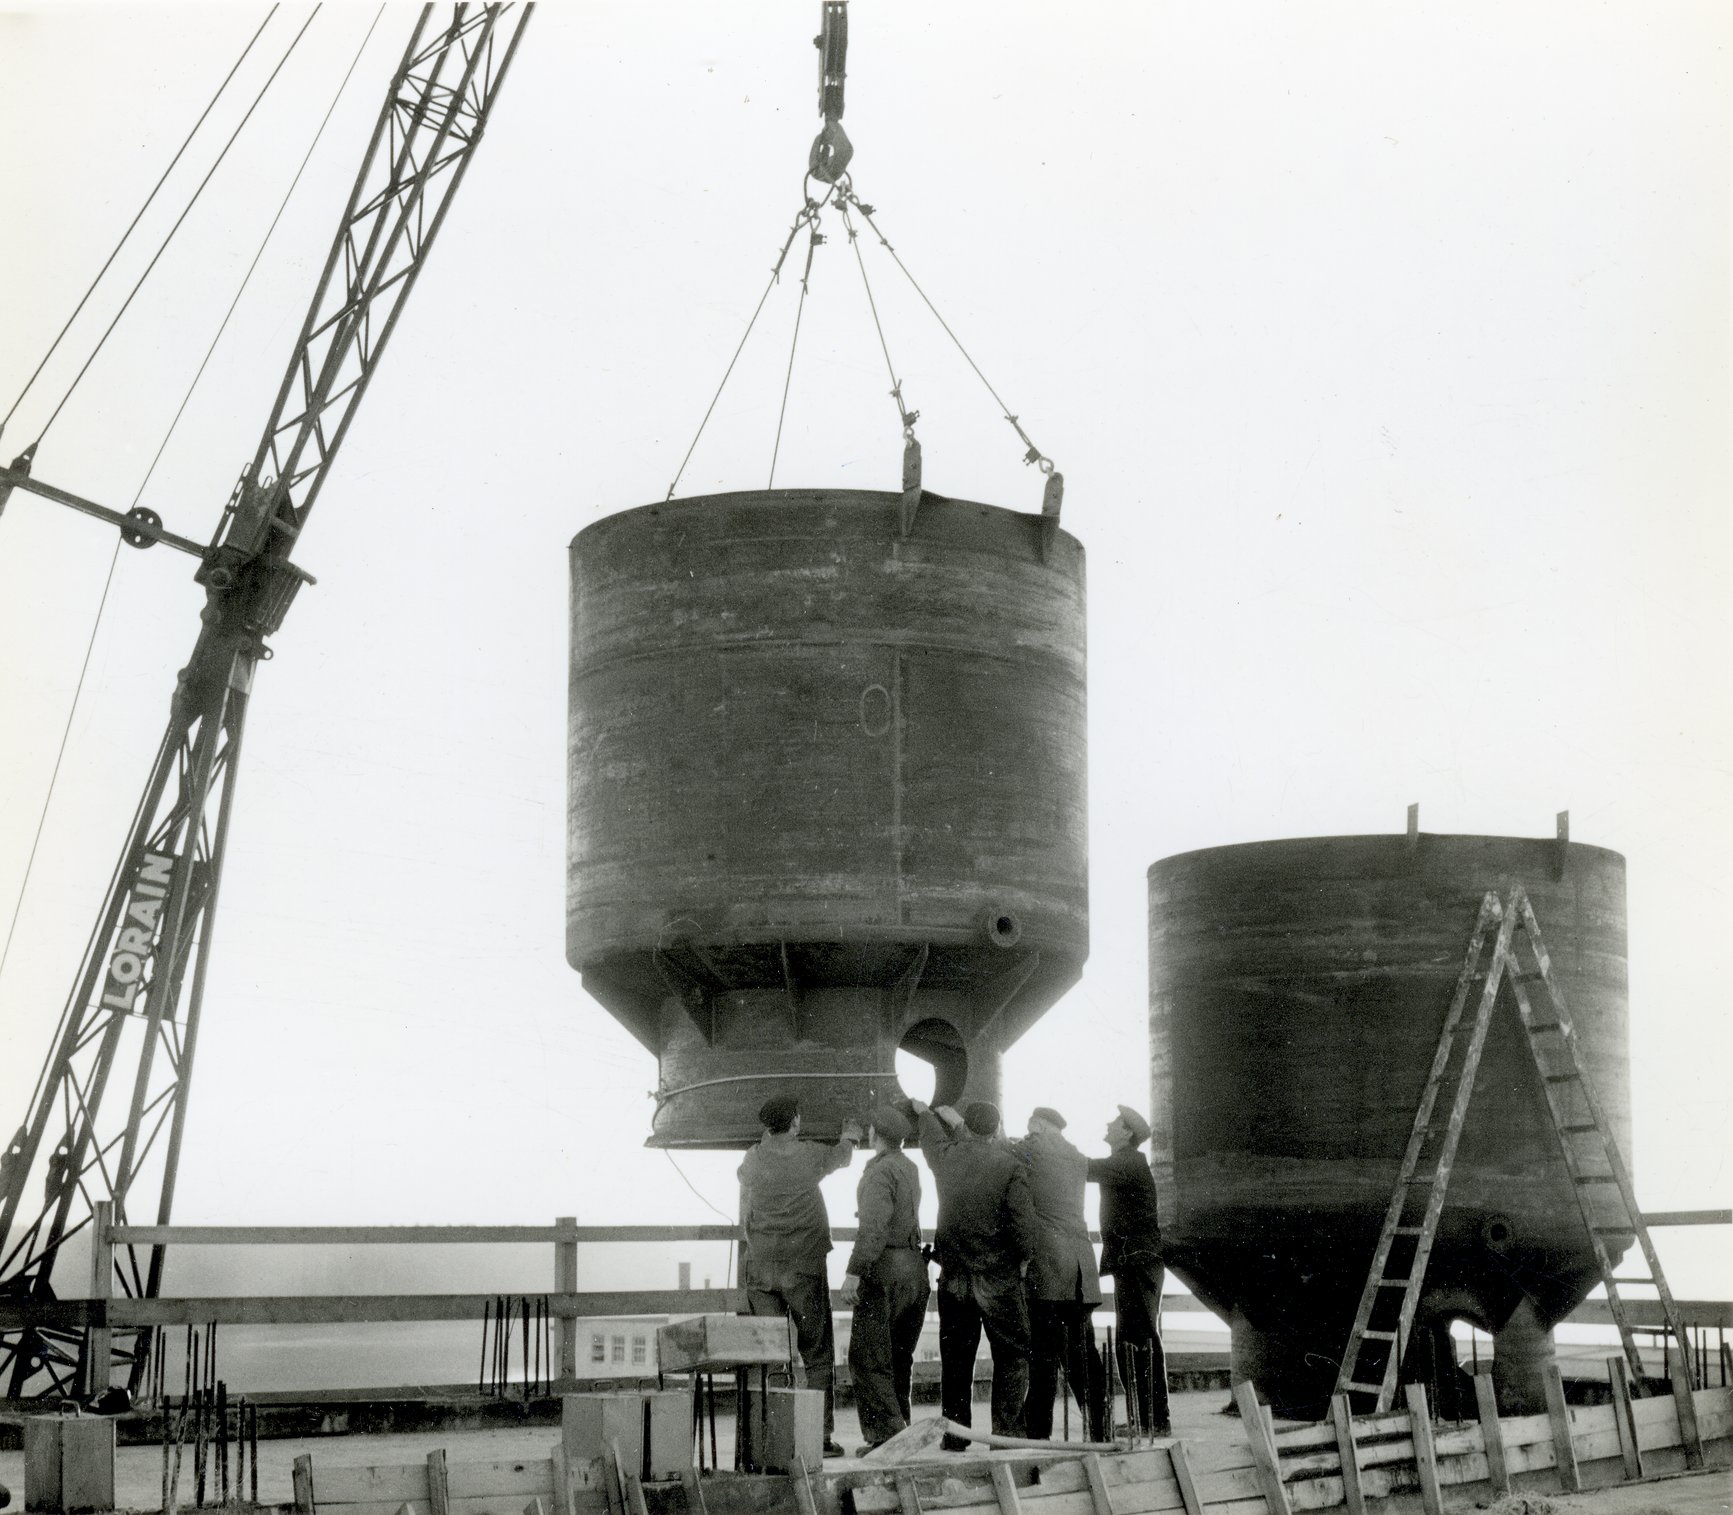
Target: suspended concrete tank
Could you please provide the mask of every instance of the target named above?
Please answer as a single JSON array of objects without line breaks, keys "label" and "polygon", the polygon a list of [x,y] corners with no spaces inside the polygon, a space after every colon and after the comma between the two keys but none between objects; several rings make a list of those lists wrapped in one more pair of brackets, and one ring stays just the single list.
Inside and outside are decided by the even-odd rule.
[{"label": "suspended concrete tank", "polygon": [[652,1146],[741,1147],[757,1139],[759,1105],[777,1091],[800,1096],[805,1134],[825,1136],[896,1089],[894,1059],[900,1047],[935,1064],[937,1102],[997,1097],[1000,1054],[1077,979],[1087,952],[1084,562],[1082,547],[1050,519],[924,494],[905,534],[901,494],[846,490],[775,490],[686,499],[619,513],[579,532],[571,547],[567,958],[588,990],[659,1059]]},{"label": "suspended concrete tank", "polygon": [[[1630,1155],[1624,858],[1612,851],[1560,841],[1424,834],[1283,840],[1201,850],[1161,860],[1149,870],[1152,1151],[1169,1264],[1231,1326],[1235,1374],[1254,1379],[1278,1408],[1313,1418],[1324,1412],[1483,894],[1521,884],[1530,896],[1588,1068],[1627,1163]],[[1499,1397],[1508,1408],[1543,1408],[1540,1370],[1552,1356],[1551,1329],[1600,1281],[1594,1257],[1506,985],[1488,1037],[1428,1271],[1405,1373],[1416,1377],[1415,1351],[1441,1354],[1417,1373],[1432,1377],[1448,1352],[1447,1323],[1461,1318],[1493,1334]],[[1631,1242],[1607,1238],[1615,1255]]]}]

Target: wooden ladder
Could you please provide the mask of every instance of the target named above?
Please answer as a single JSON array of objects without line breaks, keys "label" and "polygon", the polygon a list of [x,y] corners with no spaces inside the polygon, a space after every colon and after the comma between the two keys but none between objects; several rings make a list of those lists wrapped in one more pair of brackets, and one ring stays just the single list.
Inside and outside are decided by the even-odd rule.
[{"label": "wooden ladder", "polygon": [[[1559,1146],[1591,1244],[1634,1384],[1643,1385],[1646,1376],[1619,1286],[1632,1284],[1655,1287],[1667,1331],[1675,1346],[1688,1388],[1694,1388],[1693,1356],[1682,1319],[1638,1205],[1632,1183],[1579,1050],[1577,1040],[1534,911],[1524,889],[1513,888],[1506,909],[1518,923],[1508,955],[1508,972],[1519,1015],[1540,1079]],[[1634,1234],[1648,1268],[1647,1276],[1616,1277],[1605,1238]],[[1617,1194],[1617,1208],[1604,1201],[1609,1187]],[[1527,951],[1529,966],[1516,955],[1519,942]]]},{"label": "wooden ladder", "polygon": [[[1408,1341],[1486,1037],[1502,983],[1508,979],[1546,1101],[1548,1112],[1619,1331],[1625,1358],[1638,1384],[1645,1377],[1619,1284],[1653,1285],[1689,1383],[1691,1356],[1684,1327],[1635,1199],[1634,1192],[1578,1048],[1535,914],[1524,890],[1517,885],[1502,905],[1493,891],[1483,897],[1338,1374],[1335,1393],[1372,1400],[1371,1413],[1386,1413],[1394,1402],[1400,1365]],[[1604,1238],[1635,1233],[1650,1271],[1647,1277],[1616,1278]],[[1594,1197],[1612,1185],[1623,1207],[1623,1223],[1607,1224],[1606,1207]],[[1475,1017],[1465,1024],[1463,1014],[1471,987],[1478,978],[1482,985]],[[1450,1091],[1449,1117],[1440,1124],[1434,1114],[1445,1091]],[[1544,993],[1545,1009],[1538,1015],[1529,989],[1538,984]],[[1499,928],[1489,948],[1487,940],[1495,920]]]},{"label": "wooden ladder", "polygon": [[[1399,1369],[1420,1299],[1424,1278],[1515,926],[1515,916],[1502,908],[1495,892],[1483,898],[1415,1118],[1333,1392],[1346,1395],[1359,1413],[1386,1413],[1394,1402]],[[1483,984],[1472,1020],[1464,1021],[1464,1010],[1476,979]],[[1441,1101],[1447,1102],[1448,1116],[1436,1119]]]}]

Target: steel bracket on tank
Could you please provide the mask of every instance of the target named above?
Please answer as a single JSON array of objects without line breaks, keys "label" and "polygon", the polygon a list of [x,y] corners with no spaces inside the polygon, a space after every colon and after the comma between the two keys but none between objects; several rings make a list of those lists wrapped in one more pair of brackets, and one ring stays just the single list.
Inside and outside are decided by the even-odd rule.
[{"label": "steel bracket on tank", "polygon": [[899,505],[899,524],[901,536],[905,538],[911,534],[922,498],[922,455],[920,442],[910,433],[905,433],[902,481],[902,495]]},{"label": "steel bracket on tank", "polygon": [[701,979],[664,949],[658,948],[652,954],[652,961],[671,992],[690,1016],[707,1043],[715,1042],[716,1016],[714,1001],[715,988]]},{"label": "steel bracket on tank", "polygon": [[977,1039],[988,1033],[1033,976],[1040,963],[1040,952],[1033,951],[1018,957],[1002,972],[983,983],[973,997],[973,1005],[977,1018],[972,1034]]}]

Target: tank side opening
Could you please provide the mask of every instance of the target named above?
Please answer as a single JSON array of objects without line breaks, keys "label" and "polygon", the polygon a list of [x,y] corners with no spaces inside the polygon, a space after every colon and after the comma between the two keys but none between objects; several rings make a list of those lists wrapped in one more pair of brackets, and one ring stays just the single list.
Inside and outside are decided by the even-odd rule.
[{"label": "tank side opening", "polygon": [[905,1094],[931,1106],[954,1105],[962,1099],[968,1076],[968,1057],[959,1032],[945,1020],[929,1019],[911,1026],[901,1040],[895,1058],[898,1082]]}]

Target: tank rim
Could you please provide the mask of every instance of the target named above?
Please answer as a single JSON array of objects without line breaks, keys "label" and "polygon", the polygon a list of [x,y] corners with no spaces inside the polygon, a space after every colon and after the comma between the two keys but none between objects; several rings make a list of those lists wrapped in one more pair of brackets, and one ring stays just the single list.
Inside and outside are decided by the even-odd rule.
[{"label": "tank rim", "polygon": [[[1273,838],[1195,848],[1160,858],[1146,868],[1146,879],[1154,878],[1158,870],[1199,856],[1230,853],[1252,849],[1271,849],[1289,846],[1315,846],[1328,843],[1383,843],[1389,846],[1407,846],[1408,838],[1402,831],[1332,835],[1320,835]],[[1419,839],[1425,840],[1518,843],[1533,845],[1560,846],[1555,837],[1530,837],[1505,834],[1420,832]],[[1625,855],[1613,849],[1592,844],[1573,841],[1561,844],[1570,855],[1592,854],[1626,864]]]},{"label": "tank rim", "polygon": [[[820,486],[795,486],[781,488],[738,490],[653,501],[614,510],[581,528],[570,540],[569,548],[575,549],[587,534],[641,512],[671,511],[750,500],[769,501],[822,495],[828,501],[893,509],[903,499],[900,491]],[[1007,506],[925,490],[921,494],[921,507],[929,506],[974,508],[1026,521],[1045,520],[1040,511],[1019,511]],[[1055,535],[1082,549],[1082,542],[1062,525],[1055,525]],[[913,536],[919,537],[918,523]]]}]

